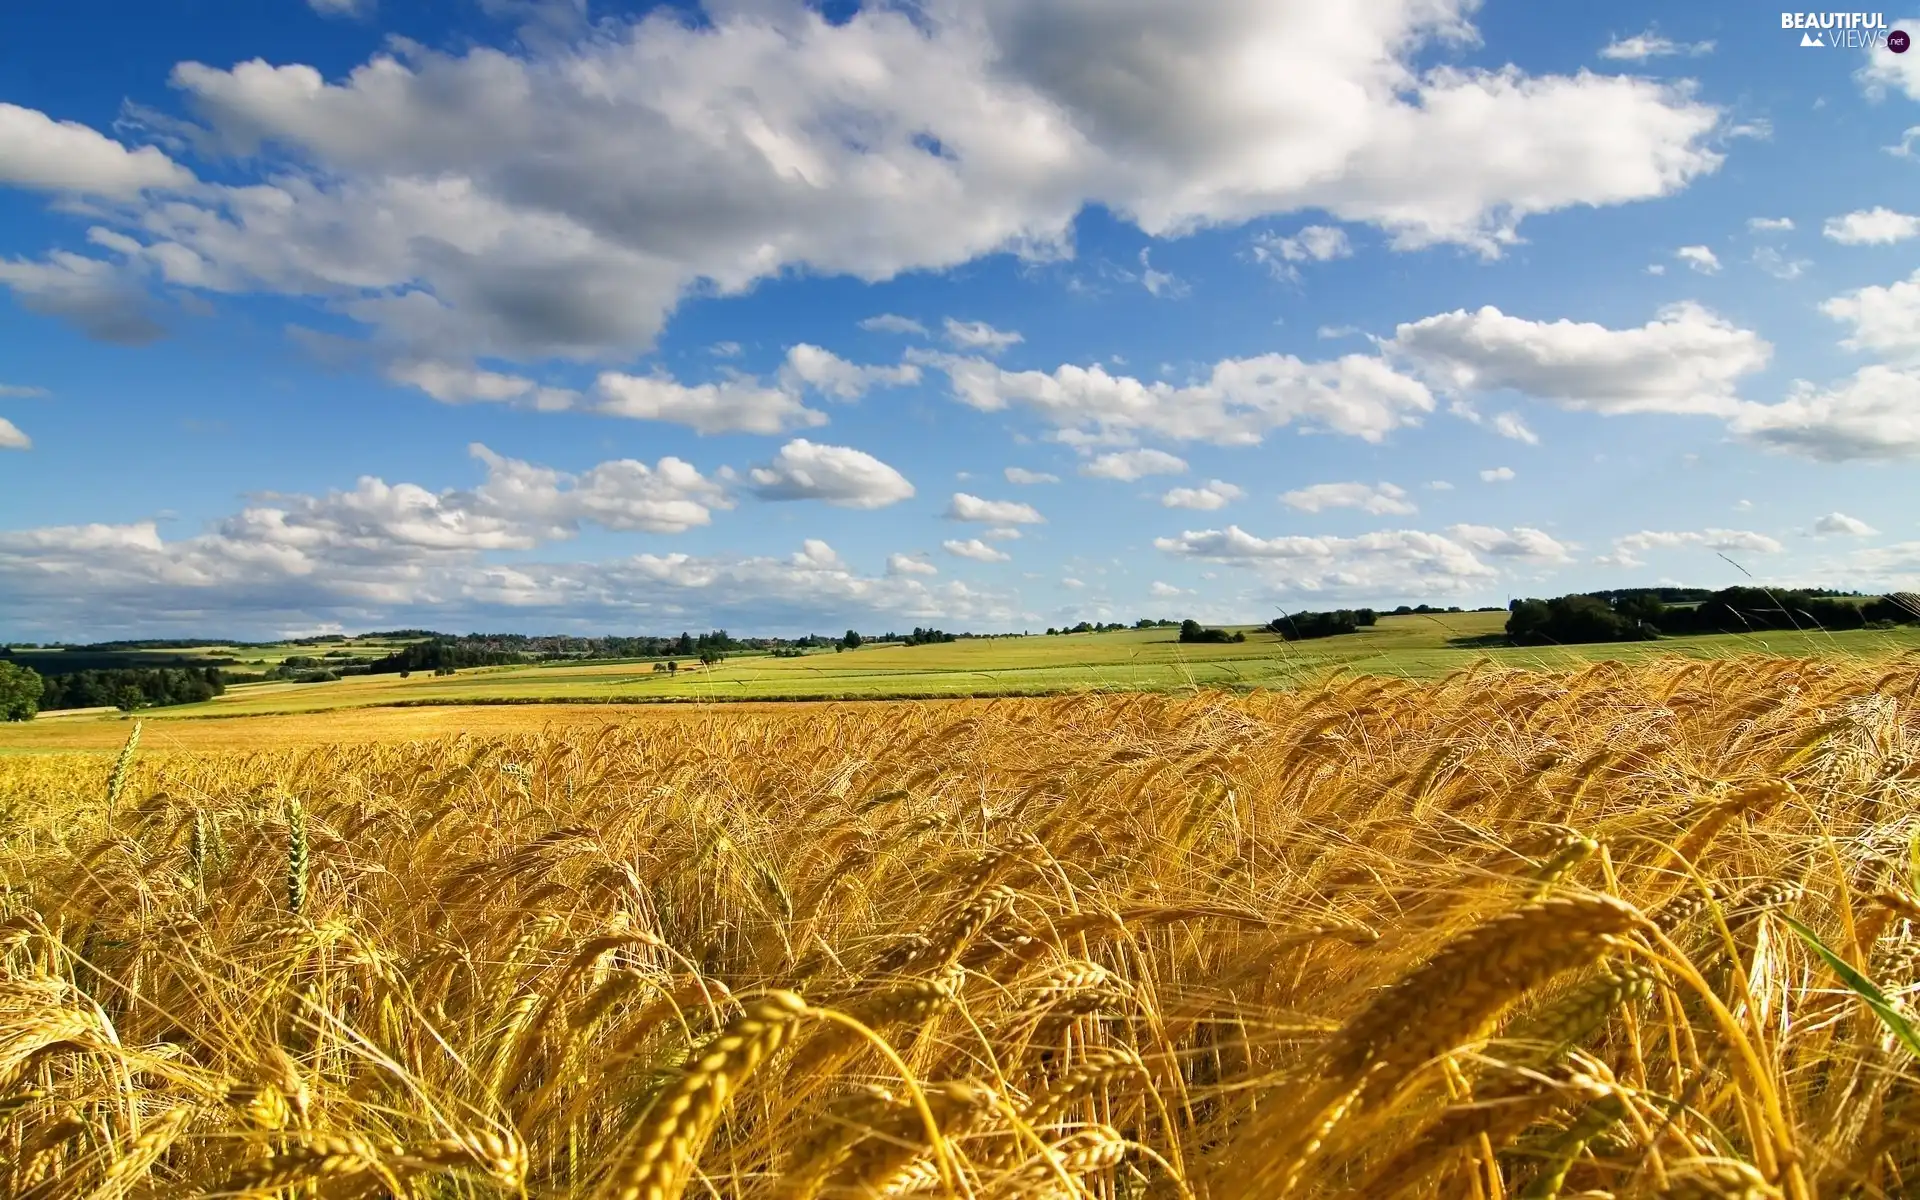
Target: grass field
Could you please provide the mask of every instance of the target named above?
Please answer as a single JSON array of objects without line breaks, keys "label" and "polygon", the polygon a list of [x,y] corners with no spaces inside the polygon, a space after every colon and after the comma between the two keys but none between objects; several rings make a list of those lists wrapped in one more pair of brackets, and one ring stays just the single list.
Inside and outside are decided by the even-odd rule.
[{"label": "grass field", "polygon": [[[747,653],[705,669],[694,663],[672,676],[652,671],[652,664],[573,662],[469,669],[452,676],[355,676],[322,685],[275,682],[240,685],[210,703],[155,709],[142,715],[156,726],[195,718],[294,713],[390,706],[509,704],[642,704],[660,701],[928,698],[1059,693],[1078,690],[1170,690],[1195,687],[1286,688],[1319,678],[1332,668],[1417,679],[1436,678],[1483,658],[1501,666],[1556,670],[1599,659],[1634,661],[1665,655],[1720,657],[1735,654],[1886,656],[1920,648],[1920,629],[1673,638],[1658,642],[1530,649],[1479,645],[1499,635],[1505,615],[1497,612],[1390,617],[1354,635],[1292,643],[1256,631],[1242,644],[1181,644],[1170,629],[974,640],[912,647],[880,646],[787,659]],[[110,730],[75,734],[72,722],[119,724],[118,712],[49,716],[25,726],[0,726],[0,751],[85,743],[102,747],[120,736]]]},{"label": "grass field", "polygon": [[[1920,1195],[1920,898],[1920,662],[1834,656],[1655,660],[1547,674],[1482,664],[1440,680],[1337,676],[1287,691],[1106,694],[943,702],[373,709],[201,722],[149,720],[125,753],[0,756],[0,1195],[44,1197],[405,1197],[409,1200],[849,1200],[881,1196],[1067,1200],[1858,1198]],[[272,724],[329,735],[332,744],[248,750]],[[460,734],[382,745],[392,721]],[[164,738],[206,735],[228,749],[170,750]]]}]

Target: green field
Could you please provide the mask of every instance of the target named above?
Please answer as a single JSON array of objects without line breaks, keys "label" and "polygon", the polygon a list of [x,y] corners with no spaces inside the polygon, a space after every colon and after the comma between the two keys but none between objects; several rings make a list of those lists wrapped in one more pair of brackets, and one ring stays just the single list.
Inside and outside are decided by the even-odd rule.
[{"label": "green field", "polygon": [[[1600,658],[1627,661],[1665,654],[1717,657],[1740,653],[1877,655],[1920,649],[1920,629],[1671,638],[1656,642],[1525,649],[1485,644],[1498,638],[1504,612],[1385,616],[1375,626],[1350,635],[1290,644],[1259,631],[1240,644],[1181,644],[1171,629],[968,640],[919,646],[882,645],[789,658],[743,653],[707,669],[685,661],[677,674],[654,673],[651,662],[576,661],[467,669],[451,676],[353,676],[325,684],[274,682],[238,685],[212,702],[148,710],[142,718],[157,721],[388,706],[494,703],[628,703],[658,701],[927,698],[1047,693],[1085,689],[1162,690],[1199,686],[1236,688],[1287,687],[1337,665],[1356,672],[1424,678],[1442,675],[1482,658],[1511,667],[1555,670]],[[301,650],[249,650],[246,657],[275,659]],[[41,721],[97,720],[96,716],[46,714]]]}]

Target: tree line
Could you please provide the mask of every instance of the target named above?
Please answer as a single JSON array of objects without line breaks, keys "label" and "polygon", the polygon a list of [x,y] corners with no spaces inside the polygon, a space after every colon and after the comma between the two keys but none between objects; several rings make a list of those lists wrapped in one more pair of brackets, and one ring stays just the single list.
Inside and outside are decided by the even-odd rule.
[{"label": "tree line", "polygon": [[144,708],[203,702],[225,693],[226,682],[217,668],[141,668],[90,670],[47,676],[27,667],[0,660],[0,716],[7,720],[29,720],[36,712],[113,706],[129,712]]},{"label": "tree line", "polygon": [[1710,592],[1693,589],[1628,589],[1566,595],[1550,599],[1516,599],[1510,604],[1506,632],[1515,645],[1530,645],[1640,641],[1667,636],[1812,630],[1836,631],[1891,627],[1920,621],[1920,604],[1905,596],[1870,596],[1750,587],[1733,587]]}]

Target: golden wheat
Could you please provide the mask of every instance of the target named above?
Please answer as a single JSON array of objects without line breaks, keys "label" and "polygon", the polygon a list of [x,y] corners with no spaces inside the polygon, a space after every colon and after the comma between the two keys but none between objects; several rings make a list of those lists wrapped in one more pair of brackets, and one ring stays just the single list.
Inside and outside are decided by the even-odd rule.
[{"label": "golden wheat", "polygon": [[[1920,975],[1920,663],[1749,658],[1526,674],[1483,665],[1432,684],[1338,675],[1289,693],[1071,696],[964,704],[686,710],[625,723],[227,754],[172,750],[154,724],[107,757],[0,756],[0,1175],[0,1192],[40,1197],[360,1195],[471,1200],[824,1200],[881,1195],[1248,1200],[1294,1197],[1870,1197],[1920,1194],[1920,1068],[1909,1048]],[[1889,1007],[1870,1008],[1822,951],[1869,975]]]}]

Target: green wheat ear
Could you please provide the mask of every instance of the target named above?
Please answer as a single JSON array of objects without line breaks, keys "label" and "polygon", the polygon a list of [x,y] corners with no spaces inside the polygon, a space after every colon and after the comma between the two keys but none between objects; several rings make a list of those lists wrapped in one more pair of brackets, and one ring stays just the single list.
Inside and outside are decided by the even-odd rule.
[{"label": "green wheat ear", "polygon": [[297,796],[287,793],[285,811],[288,827],[287,901],[289,910],[297,915],[303,913],[307,898],[310,863],[307,817],[303,805]]}]

